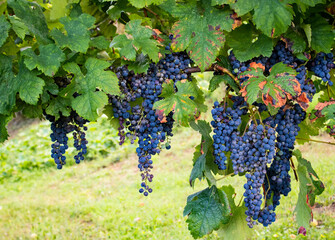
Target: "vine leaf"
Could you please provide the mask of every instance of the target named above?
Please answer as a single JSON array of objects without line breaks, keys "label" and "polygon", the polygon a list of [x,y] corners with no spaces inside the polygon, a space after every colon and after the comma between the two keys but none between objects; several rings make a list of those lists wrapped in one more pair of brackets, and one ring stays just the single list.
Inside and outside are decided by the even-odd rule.
[{"label": "vine leaf", "polygon": [[[200,15],[196,7],[190,7],[190,9],[186,11],[184,15],[179,22],[175,23],[172,29],[174,37],[172,41],[171,48],[175,51],[180,51],[187,50],[191,58],[197,65],[203,71],[213,63],[219,51],[225,40],[223,33],[219,30],[231,31],[234,21],[230,17],[232,11],[221,10],[205,5],[204,8],[204,14]],[[172,12],[178,12],[178,7],[176,7]]]},{"label": "vine leaf", "polygon": [[296,73],[292,68],[288,67],[282,63],[278,63],[273,66],[270,71],[270,75],[266,77],[263,73],[264,69],[264,65],[261,64],[251,63],[250,68],[246,71],[240,74],[239,77],[249,77],[249,79],[243,82],[241,92],[244,97],[250,105],[261,97],[266,105],[271,105],[277,108],[285,105],[287,98],[291,99],[292,97],[300,94],[301,90],[299,82],[295,79]]},{"label": "vine leaf", "polygon": [[191,186],[193,186],[196,179],[202,180],[205,176],[213,185],[215,183],[215,179],[211,172],[212,167],[209,163],[214,162],[213,153],[213,140],[210,134],[212,130],[208,122],[200,120],[196,122],[191,120],[190,125],[194,130],[199,132],[202,136],[201,139],[201,143],[196,147],[196,151],[194,153],[193,162],[194,162],[192,170],[189,181]]},{"label": "vine leaf", "polygon": [[334,41],[334,34],[332,30],[332,26],[328,24],[328,22],[323,18],[319,15],[316,15],[318,16],[312,19],[311,28],[312,33],[311,38],[311,47],[318,52],[326,52],[326,53],[330,52],[332,45]]},{"label": "vine leaf", "polygon": [[122,58],[122,65],[127,65],[129,70],[130,71],[134,71],[134,73],[139,74],[139,73],[143,73],[147,72],[148,68],[149,68],[150,62],[148,57],[142,54],[138,54],[135,61],[131,61],[123,60]]},{"label": "vine leaf", "polygon": [[15,16],[8,16],[11,24],[12,26],[12,28],[17,35],[19,37],[23,40],[25,37],[25,35],[29,34],[29,30],[27,26],[24,24],[22,20]]},{"label": "vine leaf", "polygon": [[273,37],[278,36],[286,31],[291,24],[293,17],[293,11],[290,5],[287,4],[287,1],[275,0],[259,0],[254,8],[254,13],[253,20],[256,25],[256,27],[269,37]]},{"label": "vine leaf", "polygon": [[323,108],[321,112],[323,116],[324,115],[326,119],[326,124],[329,126],[334,126],[335,124],[335,104],[333,101],[333,104],[331,104]]},{"label": "vine leaf", "polygon": [[129,1],[134,7],[139,8],[143,8],[148,6],[152,4],[158,5],[163,3],[166,0],[129,0]]},{"label": "vine leaf", "polygon": [[289,39],[289,42],[292,43],[291,50],[292,48],[293,53],[303,53],[306,48],[307,45],[303,35],[299,32],[292,30],[294,29],[289,29],[285,35],[283,36],[288,39]]},{"label": "vine leaf", "polygon": [[327,2],[324,0],[290,0],[290,2],[295,3],[296,3],[299,7],[304,13],[308,8],[309,7],[313,7],[317,4],[323,3]]},{"label": "vine leaf", "polygon": [[314,206],[316,196],[321,194],[324,190],[324,184],[320,180],[317,174],[309,161],[303,158],[301,153],[299,150],[295,150],[293,153],[296,158],[297,158],[298,162],[298,166],[297,170],[299,181],[299,192],[298,199],[295,211],[297,215],[297,219],[298,225],[307,228],[312,217],[312,206]]},{"label": "vine leaf", "polygon": [[73,83],[72,83],[65,88],[62,92],[66,96],[66,92],[69,91],[68,95],[72,95],[69,93],[75,92],[80,95],[72,100],[72,106],[74,110],[76,110],[79,115],[90,121],[94,121],[98,118],[97,110],[105,106],[108,102],[108,98],[106,94],[119,95],[120,91],[118,84],[118,79],[114,73],[110,71],[105,71],[103,70],[109,67],[109,63],[104,61],[93,58],[88,58],[84,65],[86,69],[86,75],[84,75],[78,65],[73,62],[68,63],[63,67],[65,71],[75,74],[74,75]]},{"label": "vine leaf", "polygon": [[232,240],[236,239],[236,236],[239,236],[240,239],[249,239],[251,235],[252,237],[252,232],[248,226],[247,226],[245,218],[246,218],[245,211],[248,209],[244,206],[239,206],[241,207],[235,207],[232,210],[231,216],[229,218],[229,222],[221,227],[218,231],[219,235],[223,236],[224,234],[225,238],[225,239]]},{"label": "vine leaf", "polygon": [[93,25],[96,19],[92,16],[85,13],[76,18],[64,17],[59,20],[62,25],[63,23],[66,33],[64,33],[58,29],[53,29],[50,34],[55,41],[57,45],[58,45],[62,48],[67,47],[72,50],[79,52],[86,53],[89,46],[90,38],[90,34],[89,30]]},{"label": "vine leaf", "polygon": [[227,36],[227,44],[234,49],[234,54],[238,60],[243,61],[243,62],[259,56],[261,55],[267,57],[271,56],[273,47],[273,43],[272,39],[262,34],[258,36],[258,38],[255,42],[251,26],[249,25],[243,25],[237,28],[233,31]]},{"label": "vine leaf", "polygon": [[52,3],[52,8],[50,10],[50,20],[52,20],[53,21],[65,16],[67,12],[67,0],[66,1],[62,0],[52,0],[51,5]]},{"label": "vine leaf", "polygon": [[184,126],[188,126],[188,122],[189,116],[195,114],[197,106],[197,104],[192,100],[188,97],[192,96],[196,98],[198,94],[197,90],[194,84],[190,82],[182,82],[180,81],[175,84],[178,90],[179,91],[175,92],[174,82],[172,81],[163,84],[163,88],[162,92],[160,96],[164,98],[154,104],[154,108],[161,110],[164,110],[164,114],[167,115],[169,112],[174,111],[174,115],[173,116],[176,122],[177,122]]},{"label": "vine leaf", "polygon": [[109,48],[109,41],[103,36],[97,36],[99,37],[92,38],[90,42],[90,46],[95,47],[100,50],[105,50]]},{"label": "vine leaf", "polygon": [[188,223],[188,227],[191,233],[194,238],[199,238],[216,230],[220,227],[220,224],[226,221],[229,211],[229,207],[226,194],[221,190],[214,185],[210,188],[207,188],[195,194],[189,196],[187,200],[187,204],[184,210],[184,216],[188,215],[188,219],[185,221]]},{"label": "vine leaf", "polygon": [[222,82],[231,87],[235,92],[239,92],[240,91],[239,87],[234,80],[229,75],[225,74],[223,75],[214,75],[210,82],[208,90],[212,92],[216,90]]},{"label": "vine leaf", "polygon": [[16,88],[15,81],[15,77],[13,72],[12,71],[12,60],[10,57],[0,54],[0,114],[5,115],[9,115],[11,110],[15,104],[16,100],[17,86]]},{"label": "vine leaf", "polygon": [[10,7],[14,10],[16,16],[22,20],[22,21],[28,28],[36,37],[39,42],[43,44],[47,44],[51,42],[48,36],[49,31],[48,28],[45,17],[42,10],[41,6],[36,3],[32,3],[25,0],[8,0],[7,2]]},{"label": "vine leaf", "polygon": [[123,56],[127,59],[132,61],[136,60],[136,50],[141,51],[144,55],[148,55],[150,59],[156,62],[159,60],[159,55],[158,42],[153,39],[151,39],[152,35],[152,31],[148,28],[141,25],[142,20],[138,19],[137,20],[133,20],[127,23],[125,30],[128,36],[132,36],[132,39],[128,38],[125,34],[119,35],[115,37],[109,47],[114,47],[121,48],[120,52],[121,56]]},{"label": "vine leaf", "polygon": [[9,116],[5,115],[1,115],[0,113],[0,143],[1,143],[7,140],[9,135],[8,134],[7,127],[6,127],[9,122],[13,117],[12,115]]},{"label": "vine leaf", "polygon": [[23,55],[26,56],[24,61],[28,69],[32,70],[35,68],[39,69],[41,71],[46,75],[51,77],[55,75],[55,74],[58,70],[61,64],[65,59],[65,55],[56,45],[52,44],[47,44],[49,45],[40,45],[39,50],[40,54],[36,55],[34,51],[30,48],[22,52]]},{"label": "vine leaf", "polygon": [[1,16],[0,17],[0,47],[4,44],[8,36],[8,32],[11,26],[9,22],[7,21],[5,16],[3,15]]},{"label": "vine leaf", "polygon": [[20,98],[27,103],[33,105],[37,104],[39,97],[42,93],[43,92],[43,88],[45,84],[44,80],[38,77],[35,71],[30,71],[24,64],[22,60],[19,65],[19,72],[17,76],[16,77],[16,83]]},{"label": "vine leaf", "polygon": [[232,3],[230,3],[231,8],[240,16],[244,15],[254,9],[255,6],[257,6],[257,1],[243,0],[240,0],[236,1],[232,1]]},{"label": "vine leaf", "polygon": [[70,116],[71,108],[71,99],[69,98],[64,98],[59,96],[51,100],[47,108],[46,109],[46,113],[50,115],[55,116],[56,120],[60,117],[60,113],[64,116]]}]

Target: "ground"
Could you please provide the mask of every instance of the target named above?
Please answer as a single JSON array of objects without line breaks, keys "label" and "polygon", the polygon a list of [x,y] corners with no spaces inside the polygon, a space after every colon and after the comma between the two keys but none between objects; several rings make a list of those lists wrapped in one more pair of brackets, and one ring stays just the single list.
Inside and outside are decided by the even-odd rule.
[{"label": "ground", "polygon": [[[0,187],[0,239],[166,239],[183,240],[192,239],[182,214],[188,195],[205,188],[205,184],[197,181],[194,190],[189,185],[188,180],[192,165],[193,148],[200,140],[200,136],[191,130],[178,130],[172,140],[172,148],[168,151],[164,150],[160,156],[154,158],[154,180],[152,184],[153,192],[148,198],[138,193],[140,180],[134,147],[128,146],[121,148],[106,148],[104,153],[93,151],[89,156],[90,161],[66,166],[60,171],[54,166],[47,165],[27,170],[20,170],[16,164],[12,176],[3,178]],[[317,143],[298,146],[305,158],[310,160],[326,186],[324,194],[317,198],[318,206],[314,210],[314,220],[307,232],[307,237],[297,236],[297,227],[293,213],[298,194],[298,183],[293,179],[292,190],[289,196],[282,200],[277,212],[278,220],[267,229],[257,225],[253,239],[335,239],[335,174],[335,146]],[[0,149],[0,156],[6,157],[13,163],[19,158],[40,158],[34,160],[42,162],[50,159],[49,154],[48,123],[35,124],[35,125],[16,136]],[[98,148],[96,137],[106,145],[109,136],[97,136],[108,128],[104,125],[91,124],[87,135],[91,143],[88,148]],[[242,196],[244,177],[223,179],[219,184],[232,184],[237,190],[237,196]],[[221,239],[215,233],[203,239]],[[318,137],[333,141],[329,137]],[[240,240],[238,236],[233,240]]]}]

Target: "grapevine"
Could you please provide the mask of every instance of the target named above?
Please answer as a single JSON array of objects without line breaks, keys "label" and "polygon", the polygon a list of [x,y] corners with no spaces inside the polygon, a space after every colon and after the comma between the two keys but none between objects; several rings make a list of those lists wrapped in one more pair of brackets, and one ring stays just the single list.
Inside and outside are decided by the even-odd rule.
[{"label": "grapevine", "polygon": [[[127,142],[136,145],[136,164],[140,173],[139,193],[146,196],[154,192],[154,165],[159,164],[159,153],[172,148],[171,140],[177,127],[191,127],[201,135],[201,141],[195,150],[189,182],[193,187],[197,180],[208,182],[208,187],[188,197],[184,213],[190,232],[194,238],[200,238],[218,229],[223,238],[231,238],[231,225],[253,227],[258,224],[266,227],[276,222],[276,211],[291,191],[292,174],[300,181],[296,215],[298,233],[307,234],[315,200],[324,190],[324,186],[310,164],[294,146],[311,141],[335,145],[331,142],[314,139],[322,130],[335,137],[334,35],[335,5],[327,1],[283,1],[279,0],[259,1],[246,0],[228,1],[215,0],[209,1],[142,0],[112,1],[85,0],[81,1],[49,1],[7,0],[1,7],[3,14],[0,18],[0,143],[8,139],[7,125],[18,111],[31,118],[44,118],[50,122],[51,157],[54,161],[57,169],[62,169],[67,161],[66,152],[73,137],[75,151],[74,162],[82,162],[90,149],[87,123],[96,121],[101,116],[107,116],[111,124],[118,132],[120,146]],[[239,204],[235,203],[235,190],[230,184],[229,177],[241,177],[245,183]],[[202,72],[212,72],[210,79],[199,80]],[[311,212],[306,218],[304,212]]]}]

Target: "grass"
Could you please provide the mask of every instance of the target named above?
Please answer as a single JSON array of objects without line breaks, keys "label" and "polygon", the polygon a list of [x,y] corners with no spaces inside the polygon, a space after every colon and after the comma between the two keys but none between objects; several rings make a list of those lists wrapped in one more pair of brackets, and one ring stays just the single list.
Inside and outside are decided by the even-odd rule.
[{"label": "grass", "polygon": [[[200,140],[200,136],[191,130],[184,130],[176,133],[172,140],[172,150],[163,152],[160,156],[154,158],[154,173],[153,192],[148,198],[138,194],[140,178],[137,168],[137,161],[134,148],[128,145],[122,149],[108,148],[104,149],[108,154],[91,153],[91,157],[94,161],[83,162],[79,165],[65,166],[61,171],[57,171],[54,167],[34,169],[20,172],[17,177],[6,178],[0,186],[0,239],[137,239],[149,239],[182,240],[192,239],[182,214],[188,195],[205,188],[205,183],[197,182],[194,190],[189,186],[188,180],[192,165],[193,148]],[[324,194],[317,198],[319,208],[314,210],[315,220],[309,229],[307,237],[297,236],[297,226],[294,220],[294,206],[297,200],[298,190],[298,183],[293,181],[291,194],[282,200],[277,212],[278,217],[277,222],[265,229],[259,226],[255,228],[253,239],[335,239],[335,194],[335,174],[335,155],[334,146],[315,143],[299,146],[305,158],[309,159],[322,179],[326,187]],[[219,184],[232,184],[237,191],[238,196],[241,196],[244,179],[235,177],[222,180]],[[17,148],[8,148],[13,153],[20,150],[21,144],[28,135],[33,143],[33,138],[27,129],[25,134],[11,140],[6,144],[7,148],[14,140]],[[88,139],[95,138],[98,131],[104,131],[104,126],[92,125],[88,132]],[[222,239],[215,233],[204,239]],[[40,129],[48,128],[44,123],[34,127]],[[46,147],[37,151],[50,151]],[[89,145],[93,149],[96,145]],[[234,239],[239,240],[239,235]]]}]

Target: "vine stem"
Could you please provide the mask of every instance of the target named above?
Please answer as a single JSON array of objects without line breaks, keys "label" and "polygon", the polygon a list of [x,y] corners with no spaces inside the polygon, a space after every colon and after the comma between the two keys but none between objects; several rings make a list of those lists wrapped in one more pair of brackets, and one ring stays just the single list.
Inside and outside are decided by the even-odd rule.
[{"label": "vine stem", "polygon": [[[239,84],[237,77],[235,77],[233,73],[226,68],[223,67],[218,65],[219,64],[214,64],[207,69],[204,71],[219,71],[230,76],[237,84],[239,86],[240,86],[240,82]],[[189,68],[185,70],[185,73],[192,73],[201,72],[201,69],[199,67],[195,67],[193,68]]]},{"label": "vine stem", "polygon": [[311,142],[323,143],[333,145],[335,145],[335,143],[327,141],[324,141],[312,139],[298,138],[295,139],[310,141]]},{"label": "vine stem", "polygon": [[224,179],[230,176],[234,175],[234,173],[230,173],[230,174],[224,176],[220,178],[216,179],[216,181],[219,181]]}]

